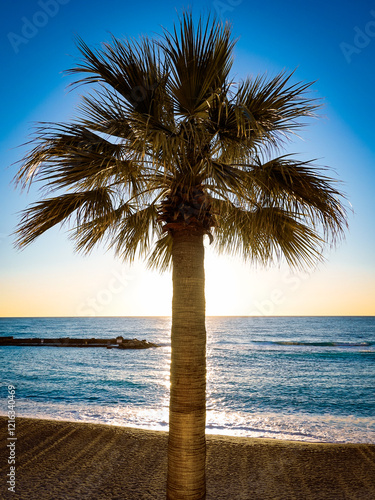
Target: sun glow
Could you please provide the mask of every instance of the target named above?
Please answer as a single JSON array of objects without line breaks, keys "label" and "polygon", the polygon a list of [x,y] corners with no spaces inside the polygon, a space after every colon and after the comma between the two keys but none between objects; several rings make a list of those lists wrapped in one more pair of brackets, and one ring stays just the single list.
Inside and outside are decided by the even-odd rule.
[{"label": "sun glow", "polygon": [[[206,305],[206,315],[211,316],[232,315],[241,314],[241,306],[243,306],[244,295],[242,292],[243,284],[241,284],[241,273],[240,264],[234,259],[215,256],[209,252],[207,252],[205,264],[205,283]],[[248,290],[247,300],[250,296],[250,290]]]}]

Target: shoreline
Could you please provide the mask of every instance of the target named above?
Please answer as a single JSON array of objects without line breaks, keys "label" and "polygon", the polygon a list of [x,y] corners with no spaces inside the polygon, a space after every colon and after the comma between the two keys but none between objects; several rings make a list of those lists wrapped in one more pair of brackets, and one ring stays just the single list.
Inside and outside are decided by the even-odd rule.
[{"label": "shoreline", "polygon": [[[0,497],[33,500],[85,499],[89,500],[128,499],[165,499],[168,432],[148,430],[110,425],[16,417],[16,495],[7,492],[6,475],[9,471],[7,440],[8,436],[7,417],[0,416],[1,456]],[[375,444],[314,443],[263,438],[238,437],[207,434],[207,500],[257,499],[261,500],[282,499],[306,500],[351,499],[355,500],[375,498]]]},{"label": "shoreline", "polygon": [[[276,423],[276,427],[259,427],[258,422],[241,422],[242,415],[226,413],[227,421],[218,422],[210,416],[210,410],[207,410],[206,436],[227,437],[268,440],[272,441],[331,444],[364,444],[375,445],[375,437],[374,420],[364,416],[361,420],[367,420],[366,436],[356,433],[355,420],[349,418],[345,423],[345,428],[335,433],[333,431],[339,423],[342,427],[345,417],[329,416],[328,421],[317,421],[323,419],[325,415],[315,416],[312,422],[306,421],[309,415],[290,415],[287,428],[278,428]],[[99,425],[103,425],[159,432],[168,432],[168,412],[160,414],[160,408],[151,413],[146,420],[143,414],[141,419],[137,420],[137,415],[130,413],[118,418],[115,413],[107,414],[105,420],[100,414],[104,409],[103,405],[87,413],[88,408],[82,407],[78,410],[76,406],[70,411],[64,412],[65,407],[61,405],[52,409],[44,408],[41,412],[35,411],[35,402],[31,403],[32,408],[26,408],[17,400],[17,418],[42,420]],[[7,398],[0,399],[3,404],[3,411],[0,407],[0,418],[6,418]],[[280,414],[261,414],[268,419],[279,418]],[[238,427],[227,427],[227,423],[238,422]],[[315,427],[312,431],[308,430],[311,425]],[[331,432],[326,432],[329,426]],[[316,425],[321,425],[318,430]]]}]

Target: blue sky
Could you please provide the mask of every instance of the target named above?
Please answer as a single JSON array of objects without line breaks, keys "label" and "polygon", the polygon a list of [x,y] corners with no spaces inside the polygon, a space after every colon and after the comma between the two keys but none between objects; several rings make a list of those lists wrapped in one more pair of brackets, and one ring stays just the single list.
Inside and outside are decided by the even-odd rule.
[{"label": "blue sky", "polygon": [[191,6],[194,14],[212,12],[232,22],[234,36],[238,37],[233,72],[237,79],[266,72],[271,76],[284,69],[296,69],[295,80],[316,81],[314,88],[316,95],[325,101],[320,120],[313,120],[301,134],[303,139],[288,145],[288,152],[299,153],[301,158],[319,158],[318,164],[330,166],[334,171],[332,175],[341,180],[353,209],[346,241],[336,250],[327,252],[327,261],[314,272],[298,276],[284,267],[259,271],[232,258],[216,257],[207,248],[207,313],[215,314],[374,314],[374,227],[375,213],[373,192],[375,185],[374,113],[375,109],[375,2],[324,2],[227,0],[208,2],[143,2],[67,0],[4,2],[0,36],[3,72],[2,95],[0,195],[2,214],[0,225],[1,276],[0,315],[145,315],[170,314],[171,276],[150,273],[140,261],[131,267],[120,262],[100,248],[87,258],[76,254],[64,231],[53,230],[22,252],[14,249],[11,234],[17,222],[17,213],[38,197],[36,189],[21,194],[10,185],[17,168],[10,165],[22,157],[23,148],[16,147],[26,141],[34,121],[63,121],[73,118],[80,95],[65,90],[70,80],[62,72],[75,64],[77,53],[73,39],[77,33],[90,45],[97,45],[109,39],[111,33],[119,37],[137,37],[142,34],[153,35],[161,32],[161,27],[171,28],[182,8]]}]

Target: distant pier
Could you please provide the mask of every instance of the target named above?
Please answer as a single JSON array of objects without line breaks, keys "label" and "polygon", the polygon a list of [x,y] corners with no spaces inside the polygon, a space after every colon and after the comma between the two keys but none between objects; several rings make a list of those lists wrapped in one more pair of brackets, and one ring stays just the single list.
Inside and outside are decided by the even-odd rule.
[{"label": "distant pier", "polygon": [[114,338],[89,338],[71,338],[67,337],[63,338],[15,338],[12,336],[4,336],[0,338],[0,346],[33,346],[66,347],[79,347],[83,348],[88,347],[99,347],[121,349],[143,349],[159,347],[157,344],[149,342],[145,340],[131,339],[125,339],[121,336]]}]

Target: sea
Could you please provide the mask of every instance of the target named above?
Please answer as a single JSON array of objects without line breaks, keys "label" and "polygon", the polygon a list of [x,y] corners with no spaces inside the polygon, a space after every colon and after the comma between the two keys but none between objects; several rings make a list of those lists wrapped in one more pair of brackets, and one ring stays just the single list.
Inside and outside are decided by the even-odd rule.
[{"label": "sea", "polygon": [[[316,442],[356,443],[375,443],[375,317],[207,317],[207,433],[225,435]],[[168,431],[169,375],[171,347],[170,338],[171,319],[167,317],[74,317],[68,318],[0,318],[0,336],[29,337],[113,338],[120,335],[126,338],[136,338],[158,343],[161,347],[142,350],[125,350],[98,348],[30,347],[0,346],[0,370],[1,374],[0,415],[7,415],[8,385],[15,386],[16,416],[98,423]]]}]

